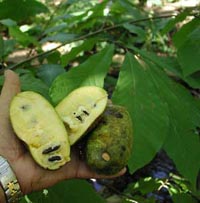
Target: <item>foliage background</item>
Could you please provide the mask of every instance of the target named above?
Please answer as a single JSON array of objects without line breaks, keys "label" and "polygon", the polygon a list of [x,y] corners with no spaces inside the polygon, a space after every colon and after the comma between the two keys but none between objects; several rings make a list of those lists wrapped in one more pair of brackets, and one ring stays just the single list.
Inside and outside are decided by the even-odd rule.
[{"label": "foliage background", "polygon": [[[21,202],[65,202],[121,202],[199,202],[198,179],[200,164],[199,156],[200,152],[199,136],[200,132],[200,104],[199,100],[200,78],[200,18],[198,0],[194,6],[186,7],[181,6],[180,1],[150,1],[118,0],[90,1],[70,0],[66,1],[2,0],[0,4],[0,52],[1,74],[6,67],[15,70],[20,76],[23,91],[32,90],[41,94],[45,97],[54,105],[64,98],[68,93],[79,86],[94,85],[105,88],[113,102],[127,107],[132,117],[134,129],[134,144],[133,152],[128,164],[129,173],[132,177],[149,164],[160,151],[164,151],[175,166],[175,174],[169,172],[163,176],[147,177],[140,177],[127,182],[124,188],[116,192],[116,188],[107,196],[103,184],[99,185],[104,189],[97,193],[89,182],[85,180],[75,180],[65,181],[49,189],[25,197]],[[161,6],[169,4],[176,5],[175,10],[166,12]],[[164,190],[171,197],[167,201],[165,196],[160,199],[159,192]],[[4,78],[0,75],[0,85],[2,86]]]}]

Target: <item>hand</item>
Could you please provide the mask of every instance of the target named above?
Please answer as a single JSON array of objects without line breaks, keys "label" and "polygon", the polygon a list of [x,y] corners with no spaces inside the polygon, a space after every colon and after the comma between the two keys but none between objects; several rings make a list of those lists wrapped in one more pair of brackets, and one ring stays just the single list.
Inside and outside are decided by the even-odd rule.
[{"label": "hand", "polygon": [[[71,161],[69,162],[59,169],[55,171],[46,170],[37,165],[33,159],[30,154],[25,148],[21,142],[16,136],[12,129],[9,118],[9,106],[12,99],[20,90],[20,84],[18,76],[12,71],[8,70],[5,73],[5,80],[0,97],[0,154],[7,159],[11,166],[18,180],[21,187],[22,192],[25,194],[38,190],[42,189],[47,188],[62,180],[66,179],[77,178],[111,178],[116,176],[105,176],[99,175],[92,171],[84,162],[79,160],[78,156],[76,156],[74,152],[71,156]],[[123,169],[117,176],[121,175],[126,171]]]}]

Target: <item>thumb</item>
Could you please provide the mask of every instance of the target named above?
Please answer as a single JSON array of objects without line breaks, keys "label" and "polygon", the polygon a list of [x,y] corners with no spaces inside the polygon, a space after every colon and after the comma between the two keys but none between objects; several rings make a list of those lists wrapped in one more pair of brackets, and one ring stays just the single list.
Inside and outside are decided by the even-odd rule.
[{"label": "thumb", "polygon": [[0,103],[1,113],[0,111],[1,116],[7,116],[9,113],[9,106],[12,99],[19,91],[20,93],[20,83],[19,78],[17,74],[10,70],[6,70],[4,74],[5,75],[5,79],[3,87],[1,92],[0,99]]}]

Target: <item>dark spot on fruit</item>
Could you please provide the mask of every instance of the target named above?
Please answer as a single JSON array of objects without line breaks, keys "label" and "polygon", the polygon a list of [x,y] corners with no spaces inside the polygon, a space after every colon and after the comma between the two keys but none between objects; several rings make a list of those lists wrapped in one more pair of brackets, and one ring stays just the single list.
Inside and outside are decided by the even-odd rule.
[{"label": "dark spot on fruit", "polygon": [[127,150],[126,149],[126,148],[123,144],[121,147],[122,152],[123,151]]},{"label": "dark spot on fruit", "polygon": [[104,119],[102,119],[101,124],[103,125],[107,125],[108,124],[106,120]]},{"label": "dark spot on fruit", "polygon": [[43,154],[48,154],[57,150],[60,148],[60,145],[58,145],[56,146],[50,147],[46,149],[41,153]]},{"label": "dark spot on fruit", "polygon": [[96,102],[93,106],[95,108],[97,106]]},{"label": "dark spot on fruit", "polygon": [[115,115],[116,118],[123,118],[123,116],[120,112],[116,112]]},{"label": "dark spot on fruit", "polygon": [[30,110],[30,105],[23,105],[19,107],[24,111],[28,110],[29,108]]},{"label": "dark spot on fruit", "polygon": [[61,157],[59,156],[53,156],[49,158],[48,161],[52,162],[61,160]]}]

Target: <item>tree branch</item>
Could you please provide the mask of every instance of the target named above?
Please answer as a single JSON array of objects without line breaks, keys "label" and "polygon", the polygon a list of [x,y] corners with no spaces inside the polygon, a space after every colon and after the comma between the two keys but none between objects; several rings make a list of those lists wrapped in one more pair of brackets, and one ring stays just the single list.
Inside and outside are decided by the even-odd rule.
[{"label": "tree branch", "polygon": [[[136,24],[142,22],[148,21],[161,19],[164,18],[169,18],[177,16],[175,15],[164,15],[162,16],[158,16],[147,18],[145,18],[137,20],[131,20],[120,23],[109,27],[103,28],[99,30],[92,32],[88,34],[85,34],[74,39],[66,41],[66,42],[50,50],[34,56],[20,62],[9,67],[7,68],[11,69],[15,69],[20,66],[37,58],[39,58],[49,54],[66,45],[66,44],[70,44],[70,43],[78,41],[83,40],[101,33],[115,29],[121,27],[126,23]],[[2,74],[2,69],[1,72]]]}]

